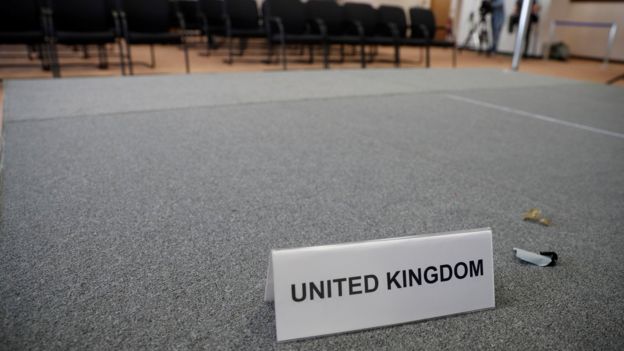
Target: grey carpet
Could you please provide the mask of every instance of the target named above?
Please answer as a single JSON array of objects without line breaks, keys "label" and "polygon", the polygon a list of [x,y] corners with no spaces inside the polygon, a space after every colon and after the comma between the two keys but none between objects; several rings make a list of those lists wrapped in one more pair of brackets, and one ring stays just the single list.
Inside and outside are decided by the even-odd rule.
[{"label": "grey carpet", "polygon": [[[7,94],[0,250],[0,348],[5,349],[371,349],[624,349],[624,269],[621,265],[624,248],[624,139],[455,100],[446,95],[453,94],[616,132],[624,131],[623,89],[489,70],[371,70],[361,71],[302,72],[9,82]],[[276,345],[273,307],[262,300],[269,249],[323,244],[484,227],[493,227],[497,309],[489,311]],[[541,268],[521,263],[513,257],[512,247],[557,251],[561,258],[557,267]],[[550,228],[521,221],[522,211],[539,206],[554,222]],[[222,94],[219,101],[212,95],[217,86],[229,86]],[[205,100],[196,101],[198,86],[205,86]],[[123,95],[137,98],[135,102],[114,99]],[[98,88],[96,95],[84,87]]]},{"label": "grey carpet", "polygon": [[376,70],[296,71],[291,72],[203,74],[183,76],[150,76],[126,78],[77,78],[58,81],[44,80],[31,80],[9,81],[7,85],[5,110],[7,117],[13,120],[93,115],[122,112],[182,108],[197,106],[215,106],[231,104],[297,100],[315,98],[329,98],[436,91],[440,90],[449,91],[468,90],[479,88],[525,87],[529,86],[578,85],[575,81],[540,77],[526,74],[516,75],[509,72],[478,69],[464,69],[459,76],[454,69],[441,69],[433,71],[413,69],[407,70],[382,69]]}]

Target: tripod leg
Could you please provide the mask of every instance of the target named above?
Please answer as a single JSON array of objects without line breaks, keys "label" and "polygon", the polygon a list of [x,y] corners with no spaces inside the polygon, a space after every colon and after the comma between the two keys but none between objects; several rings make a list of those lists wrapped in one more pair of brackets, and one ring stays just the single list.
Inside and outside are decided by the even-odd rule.
[{"label": "tripod leg", "polygon": [[471,41],[476,30],[476,25],[473,25],[465,39],[464,44],[460,47],[460,51],[469,47],[470,41]]}]

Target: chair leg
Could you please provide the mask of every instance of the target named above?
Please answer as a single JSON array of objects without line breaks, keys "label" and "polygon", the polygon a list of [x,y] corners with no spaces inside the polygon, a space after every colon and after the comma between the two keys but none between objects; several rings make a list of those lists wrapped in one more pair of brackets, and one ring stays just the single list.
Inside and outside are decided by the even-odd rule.
[{"label": "chair leg", "polygon": [[36,46],[37,53],[38,51],[38,56],[41,61],[41,64],[42,70],[46,71],[51,70],[49,51],[47,47],[48,46],[42,45],[44,44],[40,44]]},{"label": "chair leg", "polygon": [[29,61],[32,61],[33,59],[34,46],[32,45],[26,45],[27,53],[27,57]]},{"label": "chair leg", "polygon": [[231,65],[233,62],[233,39],[230,35],[228,38],[228,58],[226,62]]},{"label": "chair leg", "polygon": [[132,75],[134,74],[133,69],[133,65],[131,49],[131,46],[128,42],[127,45],[127,57],[129,70],[129,74]]},{"label": "chair leg", "polygon": [[621,74],[621,75],[614,77],[610,79],[606,82],[607,85],[611,85],[620,80],[624,79],[624,74]]},{"label": "chair leg", "polygon": [[340,63],[344,63],[345,59],[345,49],[344,44],[340,44]]},{"label": "chair leg", "polygon": [[283,70],[287,70],[287,64],[285,38],[283,32],[280,39],[281,45],[281,55]]},{"label": "chair leg", "polygon": [[263,63],[267,64],[271,64],[272,62],[272,58],[274,53],[273,50],[273,46],[271,42],[272,41],[268,41],[267,53],[267,57],[265,61]]},{"label": "chair leg", "polygon": [[362,42],[360,50],[361,64],[361,68],[366,68],[366,59],[365,44],[363,43]]},{"label": "chair leg", "polygon": [[188,45],[184,37],[183,40],[183,46],[185,62],[186,74],[189,74],[190,72],[190,65],[188,49]]},{"label": "chair leg", "polygon": [[240,38],[239,43],[239,51],[238,56],[242,56],[247,47],[247,38]]},{"label": "chair leg", "polygon": [[57,47],[55,42],[52,42],[50,45],[51,68],[54,79],[55,78],[59,78],[61,77],[60,70],[60,63],[59,63]]},{"label": "chair leg", "polygon": [[309,46],[309,58],[308,62],[311,64],[315,63],[314,62],[314,47],[311,43]]},{"label": "chair leg", "polygon": [[107,69],[108,67],[108,54],[107,54],[105,45],[102,44],[97,46],[98,50],[98,55],[99,63],[98,67],[101,69]]},{"label": "chair leg", "polygon": [[395,44],[394,50],[395,56],[395,61],[394,63],[396,68],[400,67],[400,46],[399,44]]},{"label": "chair leg", "polygon": [[125,57],[123,51],[123,44],[121,39],[118,39],[118,43],[119,53],[120,63],[122,76],[124,76],[126,75],[125,64]]},{"label": "chair leg", "polygon": [[456,68],[457,59],[456,56],[457,56],[456,53],[456,48],[454,45],[452,48],[452,67],[455,68]]},{"label": "chair leg", "polygon": [[154,69],[156,64],[155,57],[155,52],[154,45],[152,44],[150,44],[150,68]]},{"label": "chair leg", "polygon": [[83,57],[85,59],[91,58],[90,57],[90,55],[89,50],[87,45],[82,45]]},{"label": "chair leg", "polygon": [[430,68],[430,47],[428,46],[426,46],[425,51],[425,56],[426,68]]},{"label": "chair leg", "polygon": [[324,68],[327,69],[329,68],[329,53],[330,47],[326,42],[324,43],[323,44],[323,54],[324,64]]},{"label": "chair leg", "polygon": [[213,43],[214,42],[210,41],[215,39],[211,39],[211,35],[209,34],[207,34],[206,45],[206,56],[210,56],[211,51]]},{"label": "chair leg", "polygon": [[215,48],[218,46],[216,46],[213,34],[208,34],[207,39],[208,48]]}]

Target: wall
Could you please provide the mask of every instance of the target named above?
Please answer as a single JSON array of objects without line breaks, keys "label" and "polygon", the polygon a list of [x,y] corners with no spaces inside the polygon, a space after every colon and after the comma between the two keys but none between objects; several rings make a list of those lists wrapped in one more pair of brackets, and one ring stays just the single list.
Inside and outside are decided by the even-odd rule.
[{"label": "wall", "polygon": [[[591,3],[577,2],[571,2],[568,0],[555,0],[552,6],[553,19],[559,19],[602,22],[616,22],[618,26],[618,32],[615,41],[612,53],[611,58],[620,60],[624,60],[624,2],[595,2]],[[580,28],[569,28],[561,27],[556,30],[556,35],[557,39],[562,41],[569,45],[573,54],[578,55],[599,58],[605,57],[608,29]]]},{"label": "wall", "polygon": [[[549,24],[552,19],[605,22],[617,22],[619,28],[611,57],[615,59],[624,60],[624,2],[617,3],[601,2],[586,3],[572,2],[568,0],[539,0],[542,7],[538,29],[533,32],[532,42],[529,53],[533,55],[542,55],[542,45],[548,41]],[[606,46],[608,29],[580,28],[569,28],[559,27],[556,31],[556,40],[563,41],[569,45],[573,54],[598,58],[604,57]],[[469,13],[474,11],[477,18],[481,0],[462,0],[457,31],[459,43],[463,42],[470,28],[468,20]],[[515,0],[505,0],[506,20],[499,44],[500,51],[509,53],[513,52],[513,46],[515,38],[515,32],[509,35],[507,28],[509,17],[514,8]]]},{"label": "wall", "polygon": [[[542,43],[546,40],[548,33],[549,20],[551,4],[551,0],[540,0],[539,3],[541,5],[540,20],[538,24],[532,31],[532,36],[529,50],[529,54],[534,55],[541,55],[542,51]],[[470,29],[469,16],[472,11],[475,15],[475,21],[479,20],[479,14],[478,10],[482,0],[463,0],[461,5],[457,33],[457,38],[459,45],[463,44],[465,39],[468,34]],[[505,0],[505,10],[506,14],[504,23],[499,42],[499,51],[509,53],[513,52],[513,48],[515,39],[515,31],[509,34],[508,27],[509,17],[514,10],[516,0]],[[488,29],[490,26],[489,15],[487,19]],[[556,0],[553,2],[564,1],[569,0]]]}]

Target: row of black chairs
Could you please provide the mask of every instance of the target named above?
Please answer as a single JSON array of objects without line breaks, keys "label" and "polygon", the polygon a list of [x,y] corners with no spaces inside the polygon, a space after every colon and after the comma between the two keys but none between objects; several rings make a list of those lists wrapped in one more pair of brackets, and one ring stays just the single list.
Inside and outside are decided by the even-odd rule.
[{"label": "row of black chairs", "polygon": [[38,48],[41,55],[43,66],[52,70],[54,77],[60,76],[57,45],[97,45],[101,68],[108,65],[106,44],[118,44],[121,72],[126,75],[126,65],[133,75],[133,64],[131,52],[131,44],[150,44],[152,48],[152,66],[154,62],[153,44],[170,44],[183,45],[187,74],[190,70],[188,52],[185,39],[184,20],[180,12],[172,11],[178,15],[173,17],[170,1],[132,0],[1,0],[0,4],[0,44],[24,44]]},{"label": "row of black chairs", "polygon": [[367,60],[365,50],[367,46],[394,46],[394,64],[400,66],[400,47],[405,46],[414,46],[426,48],[426,66],[430,65],[429,48],[433,46],[452,48],[453,67],[456,63],[455,42],[452,37],[442,40],[435,40],[437,32],[443,30],[450,34],[450,28],[436,25],[434,14],[430,10],[416,7],[409,9],[410,25],[408,26],[404,10],[396,6],[381,6],[377,9],[366,3],[347,3],[341,6],[333,0],[309,0],[304,3],[299,0],[264,0],[259,12],[255,0],[200,0],[179,2],[179,9],[187,19],[187,28],[199,30],[207,37],[208,49],[215,47],[215,36],[224,36],[229,44],[227,62],[232,63],[234,54],[233,38],[241,39],[242,47],[248,38],[267,38],[269,46],[267,62],[271,62],[274,54],[273,46],[279,45],[282,64],[287,68],[286,44],[310,45],[310,62],[313,62],[313,45],[320,45],[323,49],[324,66],[329,67],[329,52],[332,44],[340,44],[341,61],[344,61],[344,45],[360,46],[360,59],[362,67],[366,67]]},{"label": "row of black chairs", "polygon": [[228,62],[233,62],[233,38],[239,38],[243,44],[248,38],[266,38],[268,45],[268,62],[272,62],[275,46],[279,45],[281,61],[285,70],[287,66],[286,45],[297,44],[310,46],[310,59],[313,60],[313,45],[322,47],[325,68],[329,66],[329,51],[332,44],[340,44],[341,60],[344,60],[344,45],[360,46],[360,59],[362,67],[366,66],[366,46],[393,46],[395,51],[395,65],[400,65],[400,47],[405,46],[418,46],[426,49],[426,65],[429,66],[429,46],[453,47],[453,65],[455,65],[454,40],[437,41],[433,39],[438,28],[432,11],[418,8],[410,9],[410,36],[404,10],[398,7],[382,6],[376,9],[367,4],[349,3],[342,6],[331,0],[310,0],[306,3],[296,0],[265,0],[259,12],[255,0],[89,0],[1,0],[0,5],[0,44],[24,44],[40,48],[43,67],[49,67],[55,76],[61,75],[56,44],[75,45],[97,45],[101,67],[108,66],[105,44],[118,44],[121,71],[124,76],[128,65],[129,74],[133,73],[131,44],[151,44],[151,66],[155,63],[153,44],[175,44],[183,47],[187,74],[190,70],[187,37],[190,30],[195,30],[206,36],[208,49],[217,47],[215,37],[224,37],[229,45]]}]

